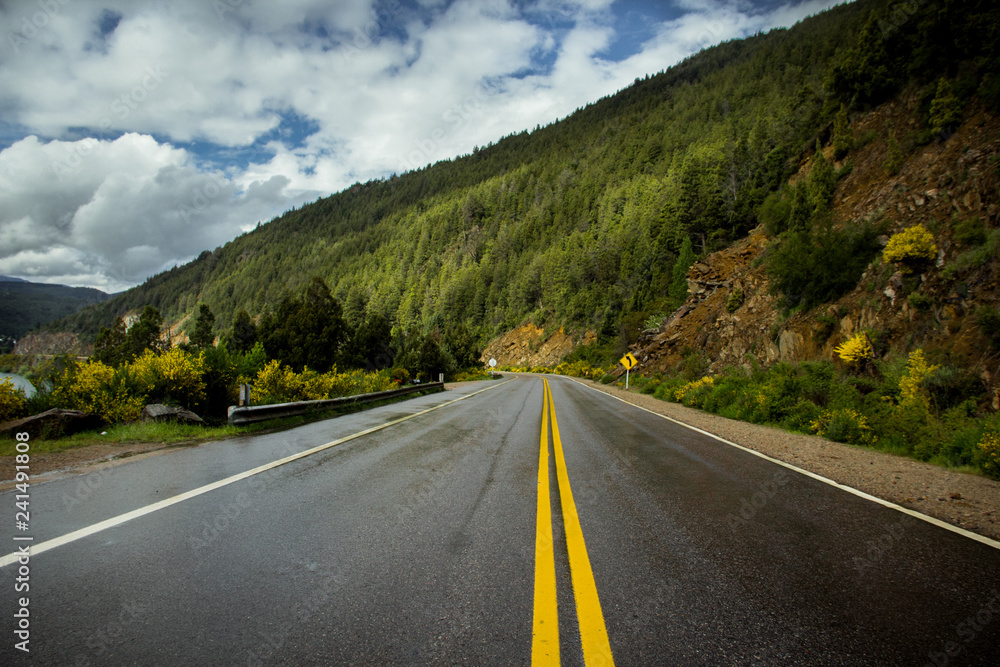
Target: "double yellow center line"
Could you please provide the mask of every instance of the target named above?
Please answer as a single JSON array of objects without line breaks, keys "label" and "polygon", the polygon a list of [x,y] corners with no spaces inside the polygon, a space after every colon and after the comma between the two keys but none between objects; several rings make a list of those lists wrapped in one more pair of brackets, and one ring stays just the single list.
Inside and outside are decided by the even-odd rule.
[{"label": "double yellow center line", "polygon": [[569,481],[558,428],[558,424],[548,382],[543,379],[543,407],[540,445],[536,529],[532,661],[532,665],[560,665],[557,599],[549,476],[549,422],[551,417],[551,430],[559,493],[579,629],[585,665],[613,665],[613,658],[594,578]]}]

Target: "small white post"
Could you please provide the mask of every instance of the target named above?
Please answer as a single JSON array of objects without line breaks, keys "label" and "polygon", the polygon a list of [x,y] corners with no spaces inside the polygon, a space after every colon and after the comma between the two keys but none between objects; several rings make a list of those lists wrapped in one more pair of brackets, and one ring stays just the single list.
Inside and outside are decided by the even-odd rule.
[{"label": "small white post", "polygon": [[627,369],[626,372],[626,390],[628,389],[629,385],[629,375],[630,369]]}]

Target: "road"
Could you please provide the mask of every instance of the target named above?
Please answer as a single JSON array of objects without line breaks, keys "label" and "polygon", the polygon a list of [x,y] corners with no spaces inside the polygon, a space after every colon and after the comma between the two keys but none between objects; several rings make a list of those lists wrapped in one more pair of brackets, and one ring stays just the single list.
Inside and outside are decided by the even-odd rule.
[{"label": "road", "polygon": [[[855,495],[634,407],[565,378],[528,376],[476,384],[277,433],[205,444],[31,486],[30,593],[14,593],[20,564],[7,562],[0,570],[3,634],[0,665],[101,665],[556,664],[693,665],[995,665],[1000,631],[1000,550]],[[30,654],[15,649],[19,597],[30,595]],[[14,536],[15,491],[0,494],[6,536]],[[268,469],[267,465],[330,443],[338,443]]]}]

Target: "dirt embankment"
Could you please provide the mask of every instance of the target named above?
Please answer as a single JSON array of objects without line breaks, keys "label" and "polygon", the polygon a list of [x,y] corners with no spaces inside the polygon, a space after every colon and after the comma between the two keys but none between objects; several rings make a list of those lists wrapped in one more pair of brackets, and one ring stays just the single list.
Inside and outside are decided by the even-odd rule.
[{"label": "dirt embankment", "polygon": [[550,334],[529,322],[490,342],[483,351],[482,360],[487,363],[492,357],[497,360],[498,365],[525,366],[555,366],[578,345],[587,344],[595,340],[595,334],[587,332],[579,340],[567,334],[562,327]]}]

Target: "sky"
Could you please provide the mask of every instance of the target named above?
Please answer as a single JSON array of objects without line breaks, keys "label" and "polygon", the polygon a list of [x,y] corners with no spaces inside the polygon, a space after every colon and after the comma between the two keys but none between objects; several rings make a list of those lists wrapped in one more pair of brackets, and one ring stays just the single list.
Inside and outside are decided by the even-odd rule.
[{"label": "sky", "polygon": [[836,3],[832,0],[687,0],[648,3],[637,0],[247,0],[0,0],[0,275],[118,292],[216,247],[292,208],[369,180],[387,177],[472,151],[506,135],[548,124],[714,44],[797,22]]}]

